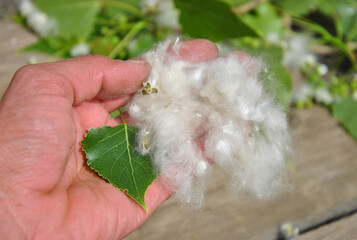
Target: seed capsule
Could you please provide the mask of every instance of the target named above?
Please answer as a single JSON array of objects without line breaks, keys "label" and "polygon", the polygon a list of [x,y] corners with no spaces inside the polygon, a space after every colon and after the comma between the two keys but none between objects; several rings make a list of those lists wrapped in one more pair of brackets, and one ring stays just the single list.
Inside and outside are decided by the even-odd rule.
[{"label": "seed capsule", "polygon": [[144,83],[144,88],[146,88],[142,90],[142,95],[146,95],[158,93],[158,90],[156,88],[152,88],[150,83],[149,82],[145,82],[147,83]]}]

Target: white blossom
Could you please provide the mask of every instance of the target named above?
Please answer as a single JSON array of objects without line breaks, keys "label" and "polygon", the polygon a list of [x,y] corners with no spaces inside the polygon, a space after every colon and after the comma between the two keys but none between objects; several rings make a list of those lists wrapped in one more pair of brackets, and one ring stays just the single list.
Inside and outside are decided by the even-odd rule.
[{"label": "white blossom", "polygon": [[332,103],[334,99],[330,92],[329,93],[328,89],[322,88],[320,88],[315,91],[315,97],[316,101],[324,104],[328,105]]},{"label": "white blossom", "polygon": [[80,43],[76,45],[70,50],[70,54],[73,58],[74,57],[85,55],[90,53],[90,48],[88,44],[86,43]]},{"label": "white blossom", "polygon": [[28,25],[37,33],[42,37],[45,36],[53,34],[55,30],[55,24],[54,20],[49,19],[45,13],[39,11],[35,11],[28,16],[27,21]]},{"label": "white blossom", "polygon": [[270,32],[265,38],[268,43],[272,43],[275,44],[280,42],[280,37],[278,33],[274,31],[275,32]]},{"label": "white blossom", "polygon": [[284,65],[289,67],[292,68],[298,68],[305,65],[306,64],[310,64],[316,62],[316,58],[309,50],[309,43],[308,38],[303,35],[296,35],[285,40],[284,48],[285,48],[283,61]]},{"label": "white blossom", "polygon": [[353,100],[357,100],[357,91],[354,91],[352,94],[352,98]]},{"label": "white blossom", "polygon": [[37,57],[35,56],[30,56],[27,61],[28,61],[29,64],[35,64],[39,63],[39,61]]},{"label": "white blossom", "polygon": [[33,1],[27,0],[23,0],[19,2],[19,6],[18,7],[19,11],[22,16],[27,17],[34,12],[37,11],[35,7],[32,2]]},{"label": "white blossom", "polygon": [[156,23],[161,26],[164,26],[169,27],[175,29],[179,29],[180,26],[178,20],[178,12],[176,9],[172,0],[142,0],[142,9],[144,13],[148,13],[149,12],[154,14],[154,18]]},{"label": "white blossom", "polygon": [[316,65],[317,63],[316,57],[312,54],[308,54],[306,55],[305,56],[303,60],[302,59],[301,65],[305,65],[312,66]]},{"label": "white blossom", "polygon": [[305,84],[300,87],[295,89],[294,88],[293,97],[294,101],[302,102],[306,102],[309,99],[313,97],[314,92],[312,86],[309,84]]},{"label": "white blossom", "polygon": [[56,30],[56,23],[54,19],[50,19],[45,13],[38,10],[30,0],[22,0],[19,4],[19,10],[21,14],[22,15],[27,18],[27,23],[30,28],[31,28],[38,34],[42,37],[45,36],[55,34]]},{"label": "white blossom", "polygon": [[325,76],[323,75],[327,74],[328,70],[328,67],[324,64],[319,64],[317,67],[317,71],[320,76]]},{"label": "white blossom", "polygon": [[[230,185],[235,192],[243,191],[251,193],[260,198],[271,196],[283,185],[285,172],[285,160],[290,148],[290,141],[286,116],[283,110],[274,104],[274,99],[264,91],[259,72],[265,68],[263,63],[259,60],[251,58],[242,58],[235,54],[230,54],[209,61],[198,63],[193,63],[177,59],[174,54],[179,47],[179,42],[174,43],[167,41],[159,46],[156,50],[146,53],[143,58],[151,64],[152,70],[146,84],[134,97],[128,107],[128,111],[135,124],[141,129],[138,136],[139,152],[151,155],[154,163],[167,187],[175,191],[180,200],[191,203],[195,202],[201,204],[204,196],[206,181],[213,163],[225,169],[231,180]],[[174,51],[167,51],[170,45]]]}]

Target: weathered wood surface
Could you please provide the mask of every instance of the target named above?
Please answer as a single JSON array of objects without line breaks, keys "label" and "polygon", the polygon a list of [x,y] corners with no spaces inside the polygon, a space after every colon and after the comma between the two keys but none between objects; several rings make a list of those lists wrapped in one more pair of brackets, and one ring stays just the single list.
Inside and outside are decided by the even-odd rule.
[{"label": "weathered wood surface", "polygon": [[[268,202],[251,202],[241,197],[236,198],[228,194],[222,187],[222,174],[220,170],[215,173],[216,181],[210,189],[207,199],[207,210],[202,214],[183,209],[172,199],[159,209],[144,226],[127,238],[131,240],[136,239],[255,239],[277,239],[279,225],[286,222],[290,222],[302,231],[322,223],[332,218],[357,209],[357,190],[356,186],[357,180],[357,148],[355,143],[329,114],[326,110],[320,107],[315,107],[308,110],[294,110],[292,116],[292,132],[295,142],[296,153],[294,158],[295,170],[291,177],[292,190],[288,193],[279,196],[276,200]],[[354,228],[355,224],[349,227]]]},{"label": "weathered wood surface", "polygon": [[328,239],[351,240],[357,239],[357,214],[353,215],[345,218],[330,224],[327,224],[313,231],[307,233],[297,238],[297,240],[307,240]]},{"label": "weathered wood surface", "polygon": [[2,96],[10,81],[13,75],[18,68],[28,63],[30,58],[36,58],[41,61],[45,60],[47,57],[41,54],[35,53],[19,53],[19,50],[27,45],[36,41],[36,37],[35,37],[28,31],[11,22],[10,20],[6,19],[1,19],[0,22],[0,96]]},{"label": "weathered wood surface", "polygon": [[[322,225],[327,221],[351,212],[357,209],[357,146],[355,142],[323,108],[317,106],[307,110],[294,110],[291,115],[292,134],[295,142],[295,154],[293,158],[295,169],[291,174],[291,189],[273,200],[265,202],[253,200],[243,194],[239,196],[232,196],[224,187],[225,174],[219,169],[215,169],[206,200],[206,210],[198,212],[179,205],[173,197],[157,210],[147,222],[138,230],[125,239],[129,240],[144,239],[148,240],[167,239],[207,240],[214,239],[249,239],[262,240],[277,239],[280,224],[287,222],[291,223],[303,232],[313,228],[296,239],[357,239],[356,227],[357,223],[355,215],[337,220],[327,225]],[[36,40],[31,34],[7,20],[0,20],[0,95],[4,91],[13,74],[22,65],[26,64],[30,56],[44,57],[38,54],[28,53],[19,54],[16,50]]]}]

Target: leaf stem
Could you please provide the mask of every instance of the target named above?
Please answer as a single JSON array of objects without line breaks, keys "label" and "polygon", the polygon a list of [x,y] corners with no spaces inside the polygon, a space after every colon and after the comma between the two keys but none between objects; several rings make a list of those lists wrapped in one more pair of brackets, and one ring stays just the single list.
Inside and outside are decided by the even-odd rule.
[{"label": "leaf stem", "polygon": [[115,58],[119,52],[123,50],[128,44],[142,29],[146,27],[146,21],[140,21],[136,23],[132,28],[126,35],[114,48],[108,55],[109,58]]},{"label": "leaf stem", "polygon": [[123,124],[127,125],[124,118],[122,113],[120,115],[121,117],[121,121],[122,119]]},{"label": "leaf stem", "polygon": [[322,36],[323,39],[327,42],[333,45],[342,51],[348,58],[351,62],[353,67],[353,69],[357,70],[357,61],[353,53],[348,47],[345,43],[338,38],[332,35],[325,29],[319,25],[316,24],[307,20],[294,16],[293,20],[298,24],[304,27],[310,28],[310,30],[314,31]]},{"label": "leaf stem", "polygon": [[121,113],[120,108],[119,110],[121,119],[123,123],[123,124],[127,125],[122,112]]}]

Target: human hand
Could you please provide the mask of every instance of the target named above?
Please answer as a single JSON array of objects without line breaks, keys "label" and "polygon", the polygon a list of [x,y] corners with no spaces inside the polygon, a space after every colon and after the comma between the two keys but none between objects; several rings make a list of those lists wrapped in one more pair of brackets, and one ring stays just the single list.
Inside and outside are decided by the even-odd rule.
[{"label": "human hand", "polygon": [[[99,177],[87,167],[80,143],[85,133],[89,128],[104,125],[114,126],[120,123],[118,119],[112,119],[109,113],[128,102],[132,94],[140,88],[150,73],[150,67],[147,63],[139,61],[119,61],[100,56],[84,56],[54,63],[48,63],[26,66],[16,73],[0,104],[0,239],[121,239],[141,225],[150,216],[140,206],[122,192]],[[192,40],[183,42],[177,56],[193,62],[204,61],[216,57],[218,53],[214,44],[205,40]],[[147,190],[145,199],[150,214],[172,194],[162,184],[160,180],[156,180]]]}]

